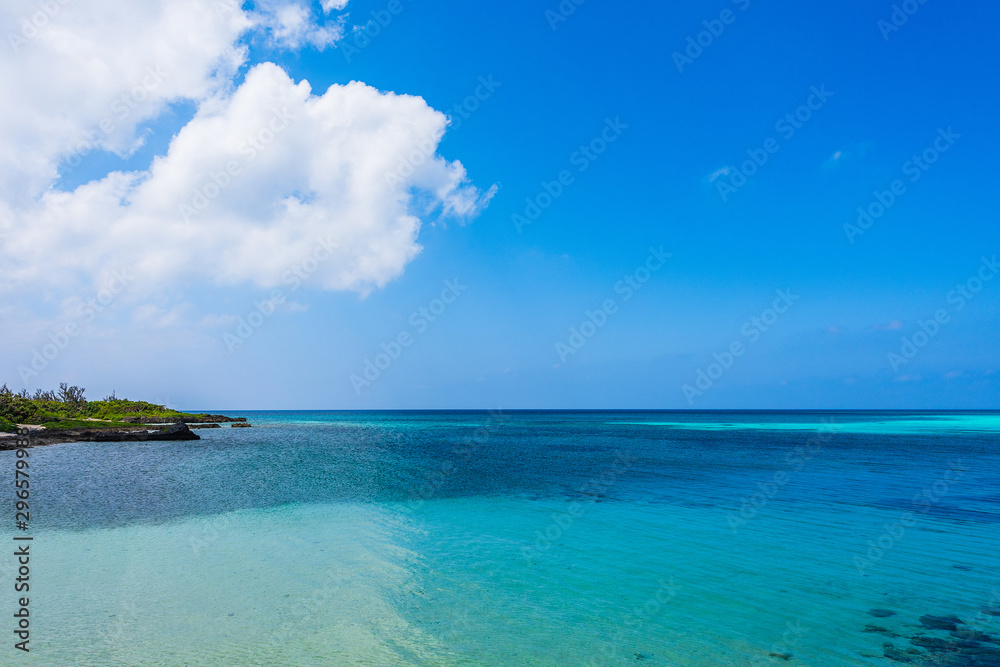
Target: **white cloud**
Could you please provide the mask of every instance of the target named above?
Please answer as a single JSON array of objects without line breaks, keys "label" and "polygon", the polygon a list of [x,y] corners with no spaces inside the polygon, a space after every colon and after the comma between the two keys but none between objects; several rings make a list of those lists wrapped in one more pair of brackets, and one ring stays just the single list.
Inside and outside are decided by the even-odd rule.
[{"label": "white cloud", "polygon": [[324,12],[328,13],[332,11],[339,10],[343,10],[346,6],[348,4],[348,0],[321,0],[321,2]]},{"label": "white cloud", "polygon": [[[0,56],[0,82],[6,98],[0,110],[0,244],[0,293],[28,283],[79,293],[105,281],[112,270],[126,267],[137,275],[127,299],[178,285],[221,284],[280,285],[291,269],[318,253],[324,256],[308,279],[318,287],[366,292],[395,278],[421,249],[416,239],[423,219],[445,216],[465,221],[478,213],[496,190],[482,194],[469,183],[463,166],[435,154],[448,120],[417,97],[384,93],[356,81],[315,96],[306,81],[294,82],[276,64],[254,66],[237,89],[230,82],[247,55],[238,42],[247,30],[264,30],[283,46],[329,44],[337,29],[318,25],[305,7],[291,3],[258,3],[257,14],[244,13],[236,3],[172,0],[112,5],[108,0],[79,0],[61,7],[37,36]],[[140,143],[136,128],[161,113],[170,101],[193,100],[199,111],[145,171],[115,172],[70,191],[55,190],[57,166],[88,143],[126,155]],[[0,27],[15,29],[21,17],[38,8],[32,1],[16,0],[0,9]],[[323,10],[342,9],[346,2],[327,2]]]},{"label": "white cloud", "polygon": [[104,0],[78,0],[64,4],[53,0],[54,10],[46,14],[36,0],[8,0],[0,4],[0,33],[8,38],[0,57],[0,87],[4,92],[4,102],[0,107],[0,199],[12,206],[45,190],[54,179],[59,161],[75,153],[95,147],[126,154],[138,145],[135,126],[160,114],[170,100],[203,99],[226,84],[245,56],[232,45],[252,23],[241,11],[218,13],[204,0],[115,3]]},{"label": "white cloud", "polygon": [[[297,49],[310,45],[320,50],[332,45],[344,36],[343,16],[322,26],[313,15],[309,3],[291,2],[279,2],[267,0],[257,3],[261,24],[270,30],[274,43],[284,48]],[[340,0],[332,3],[323,2],[324,13],[343,9],[347,4],[346,0]]]},{"label": "white cloud", "polygon": [[180,304],[168,310],[163,309],[154,304],[147,303],[134,308],[131,313],[133,321],[147,327],[158,328],[169,328],[175,326],[182,320],[184,313],[188,308],[188,304]]}]

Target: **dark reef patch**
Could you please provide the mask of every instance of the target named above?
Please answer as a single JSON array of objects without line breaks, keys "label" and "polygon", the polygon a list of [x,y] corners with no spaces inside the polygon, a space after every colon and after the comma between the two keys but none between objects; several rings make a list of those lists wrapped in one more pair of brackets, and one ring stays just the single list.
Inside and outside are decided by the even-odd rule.
[{"label": "dark reef patch", "polygon": [[951,631],[958,630],[957,626],[964,624],[961,620],[954,616],[943,616],[925,615],[920,617],[919,622],[924,628]]}]

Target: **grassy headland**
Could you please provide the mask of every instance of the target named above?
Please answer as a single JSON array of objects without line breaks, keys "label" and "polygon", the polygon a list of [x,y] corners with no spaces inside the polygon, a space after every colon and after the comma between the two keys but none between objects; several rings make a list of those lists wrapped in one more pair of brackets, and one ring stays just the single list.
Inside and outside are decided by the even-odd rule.
[{"label": "grassy headland", "polygon": [[84,396],[85,389],[61,383],[58,391],[47,391],[37,390],[32,396],[26,389],[14,394],[5,383],[0,389],[0,431],[12,433],[16,431],[16,425],[40,425],[48,430],[113,428],[133,426],[137,424],[156,423],[236,421],[230,418],[213,415],[184,413],[151,403],[117,398],[114,394],[102,400],[88,401]]}]

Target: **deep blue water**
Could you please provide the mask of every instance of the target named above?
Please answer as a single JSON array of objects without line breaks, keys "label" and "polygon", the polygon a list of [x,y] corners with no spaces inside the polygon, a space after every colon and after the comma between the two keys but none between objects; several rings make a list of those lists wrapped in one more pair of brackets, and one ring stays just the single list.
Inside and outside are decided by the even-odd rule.
[{"label": "deep blue water", "polygon": [[[1000,603],[1000,413],[377,412],[245,412],[254,428],[198,430],[203,440],[183,443],[79,443],[36,448],[32,454],[37,585],[33,611],[38,646],[27,663],[99,665],[398,665],[630,665],[873,664],[1000,665],[1000,642]],[[929,616],[957,616],[962,624],[944,630]],[[12,454],[4,451],[0,464],[10,468]]]}]

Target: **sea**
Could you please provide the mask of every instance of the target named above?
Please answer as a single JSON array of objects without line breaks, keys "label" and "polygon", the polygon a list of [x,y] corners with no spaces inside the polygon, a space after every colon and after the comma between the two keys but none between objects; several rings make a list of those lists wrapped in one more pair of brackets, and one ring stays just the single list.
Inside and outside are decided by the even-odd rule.
[{"label": "sea", "polygon": [[[7,556],[0,556],[1,664],[65,666],[438,665],[636,666],[687,665],[1000,665],[1000,412],[831,412],[425,411],[416,412],[252,411],[224,413],[248,418],[253,428],[199,429],[197,442],[63,443],[30,449],[30,593],[15,593],[14,518],[14,452],[0,452],[8,514],[0,534]],[[30,652],[15,650],[18,598],[30,598]]]}]

